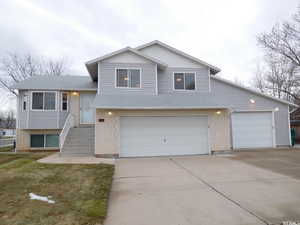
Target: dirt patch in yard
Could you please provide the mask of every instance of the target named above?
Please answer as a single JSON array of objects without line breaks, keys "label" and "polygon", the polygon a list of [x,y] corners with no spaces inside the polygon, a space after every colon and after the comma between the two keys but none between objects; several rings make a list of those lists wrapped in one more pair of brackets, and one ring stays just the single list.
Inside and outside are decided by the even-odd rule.
[{"label": "dirt patch in yard", "polygon": [[[110,190],[114,171],[114,166],[105,164],[87,165],[65,165],[43,164],[36,162],[37,159],[45,156],[45,154],[14,154],[8,155],[0,154],[0,224],[15,225],[41,225],[50,225],[54,224],[59,225],[83,225],[101,224],[106,216],[108,200]],[[53,204],[37,200],[30,200],[29,193],[33,193],[42,196],[48,196],[56,202]]]},{"label": "dirt patch in yard", "polygon": [[249,164],[262,168],[298,179],[300,179],[300,149],[279,149],[277,150],[266,150],[248,151],[244,151],[235,152],[234,156],[230,157],[231,159],[236,160],[242,161]]}]

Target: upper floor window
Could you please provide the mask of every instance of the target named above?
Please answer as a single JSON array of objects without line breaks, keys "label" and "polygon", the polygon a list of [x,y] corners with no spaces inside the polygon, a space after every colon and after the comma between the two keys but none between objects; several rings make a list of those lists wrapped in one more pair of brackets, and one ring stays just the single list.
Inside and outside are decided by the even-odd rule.
[{"label": "upper floor window", "polygon": [[140,88],[140,80],[141,73],[140,69],[116,69],[116,87],[136,88]]},{"label": "upper floor window", "polygon": [[64,92],[63,94],[62,92],[61,101],[61,110],[64,111],[68,111],[68,93]]},{"label": "upper floor window", "polygon": [[32,110],[56,110],[56,92],[32,92]]},{"label": "upper floor window", "polygon": [[195,73],[191,73],[187,72],[185,73],[174,73],[174,89],[177,90],[195,90]]}]

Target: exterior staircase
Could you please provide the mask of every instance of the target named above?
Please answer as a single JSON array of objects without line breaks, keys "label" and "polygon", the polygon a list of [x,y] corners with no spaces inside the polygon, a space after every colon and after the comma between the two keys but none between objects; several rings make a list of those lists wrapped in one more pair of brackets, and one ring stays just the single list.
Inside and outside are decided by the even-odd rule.
[{"label": "exterior staircase", "polygon": [[71,127],[68,132],[65,140],[61,150],[61,156],[87,156],[94,155],[95,141],[95,130],[94,126],[84,126],[82,127]]}]

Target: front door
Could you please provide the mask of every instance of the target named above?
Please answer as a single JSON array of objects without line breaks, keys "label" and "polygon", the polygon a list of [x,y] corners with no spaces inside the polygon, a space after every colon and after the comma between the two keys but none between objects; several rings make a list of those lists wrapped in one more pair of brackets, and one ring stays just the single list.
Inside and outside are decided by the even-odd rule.
[{"label": "front door", "polygon": [[95,94],[89,93],[81,93],[80,96],[80,123],[83,124],[93,124],[95,119],[95,109],[92,105],[95,97]]}]

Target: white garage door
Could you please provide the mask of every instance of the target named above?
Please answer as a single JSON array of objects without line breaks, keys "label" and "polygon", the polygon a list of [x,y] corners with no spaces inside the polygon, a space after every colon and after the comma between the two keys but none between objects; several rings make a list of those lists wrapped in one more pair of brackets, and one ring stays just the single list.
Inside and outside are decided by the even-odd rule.
[{"label": "white garage door", "polygon": [[237,149],[240,148],[252,148],[269,147],[273,147],[273,122],[272,112],[237,112],[232,114],[232,128],[233,144],[233,148]]},{"label": "white garage door", "polygon": [[142,117],[121,117],[120,125],[121,129],[120,134],[120,140],[121,144],[120,149],[120,156],[123,157],[150,156],[177,155],[209,154],[208,145],[208,118],[205,116],[185,117],[175,116],[160,116]]}]

